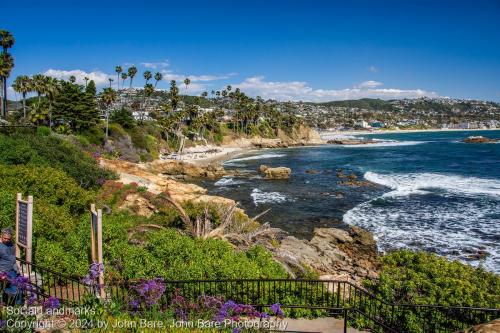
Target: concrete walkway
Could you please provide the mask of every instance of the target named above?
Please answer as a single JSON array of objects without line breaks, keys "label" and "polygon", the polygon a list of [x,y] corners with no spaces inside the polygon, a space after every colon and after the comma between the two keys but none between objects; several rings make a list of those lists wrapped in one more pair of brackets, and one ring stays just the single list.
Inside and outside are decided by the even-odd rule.
[{"label": "concrete walkway", "polygon": [[[289,319],[287,318],[283,319],[283,324],[282,328],[276,331],[293,332],[307,332],[311,333],[315,332],[320,333],[342,333],[343,331],[344,324],[343,320],[334,318],[327,317],[329,318],[305,319]],[[360,333],[366,331],[360,331],[356,329],[352,328],[348,328],[347,332],[352,333]],[[285,323],[286,321],[286,328],[282,329]]]}]

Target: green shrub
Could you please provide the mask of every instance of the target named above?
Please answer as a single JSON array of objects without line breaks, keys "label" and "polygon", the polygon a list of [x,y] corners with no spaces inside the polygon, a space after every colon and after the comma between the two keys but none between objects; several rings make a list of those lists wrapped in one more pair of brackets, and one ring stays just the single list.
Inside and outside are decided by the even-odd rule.
[{"label": "green shrub", "polygon": [[105,133],[102,128],[98,127],[92,127],[82,132],[81,131],[81,136],[87,139],[88,142],[92,144],[97,145],[99,146],[103,144],[105,139]]},{"label": "green shrub", "polygon": [[51,133],[51,129],[49,127],[45,126],[38,126],[36,130],[36,134],[40,136],[49,136]]},{"label": "green shrub", "polygon": [[0,188],[14,194],[19,191],[25,195],[32,195],[36,198],[44,201],[49,204],[66,207],[69,213],[78,215],[87,210],[93,197],[91,193],[84,190],[73,179],[69,177],[62,171],[48,167],[39,167],[18,165],[14,166],[10,166],[0,165]]},{"label": "green shrub", "polygon": [[87,189],[99,187],[101,182],[106,179],[111,179],[117,177],[114,173],[101,168],[93,158],[71,143],[55,136],[42,137],[38,136],[17,134],[10,136],[0,135],[0,164],[10,164],[14,165],[23,164],[50,166],[57,169],[61,169],[74,179],[80,186]]}]

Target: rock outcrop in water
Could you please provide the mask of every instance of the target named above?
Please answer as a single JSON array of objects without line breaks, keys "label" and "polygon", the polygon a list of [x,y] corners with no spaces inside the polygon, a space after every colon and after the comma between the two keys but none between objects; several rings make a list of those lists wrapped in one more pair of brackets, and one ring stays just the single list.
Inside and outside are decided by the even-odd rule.
[{"label": "rock outcrop in water", "polygon": [[481,136],[470,136],[463,140],[466,143],[496,143],[500,141],[498,139],[494,139],[488,138]]},{"label": "rock outcrop in water", "polygon": [[272,168],[265,165],[261,165],[259,168],[259,171],[264,174],[266,179],[286,179],[290,178],[292,172],[290,168],[284,167],[278,167]]}]

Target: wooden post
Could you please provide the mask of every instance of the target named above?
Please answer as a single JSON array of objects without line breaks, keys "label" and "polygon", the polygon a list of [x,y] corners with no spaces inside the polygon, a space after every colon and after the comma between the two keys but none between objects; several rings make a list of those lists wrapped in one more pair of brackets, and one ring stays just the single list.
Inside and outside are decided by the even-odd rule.
[{"label": "wooden post", "polygon": [[22,200],[22,195],[21,193],[17,193],[16,198],[16,225],[15,230],[16,234],[15,245],[15,252],[16,258],[20,258],[20,247],[18,242],[19,238],[19,201]]},{"label": "wooden post", "polygon": [[[102,210],[100,209],[96,210],[94,203],[91,206],[91,218],[90,222],[91,226],[91,257],[92,263],[97,263],[102,267],[103,263],[102,240]],[[104,286],[104,273],[101,271],[98,278],[99,288],[99,297],[104,298],[106,297],[104,289],[102,286]]]},{"label": "wooden post", "polygon": [[33,226],[32,222],[33,212],[33,196],[28,196],[28,200],[27,202],[28,206],[27,213],[27,233],[26,242],[27,240],[26,247],[26,261],[30,263],[31,263],[32,259],[32,232]]},{"label": "wooden post", "polygon": [[[98,220],[97,227],[97,256],[98,262],[103,268],[103,261],[102,240],[102,211],[100,208],[97,212],[97,222]],[[100,297],[104,299],[106,297],[104,289],[104,273],[102,269],[99,274]]]}]

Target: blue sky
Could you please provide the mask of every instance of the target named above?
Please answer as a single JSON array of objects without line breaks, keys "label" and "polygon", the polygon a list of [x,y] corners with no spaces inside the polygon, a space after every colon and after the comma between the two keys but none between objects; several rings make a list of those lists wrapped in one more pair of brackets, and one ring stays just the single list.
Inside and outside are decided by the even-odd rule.
[{"label": "blue sky", "polygon": [[[107,85],[107,75],[114,77],[114,66],[136,64],[141,74],[147,68],[163,72],[166,79],[181,80],[188,75],[193,83],[188,87],[191,94],[220,89],[229,83],[251,94],[269,98],[320,101],[367,97],[390,98],[428,96],[443,96],[500,101],[500,1],[313,1],[274,0],[230,1],[92,1],[81,1],[5,1],[1,3],[2,18],[0,29],[7,29],[15,35],[16,43],[12,50],[16,63],[12,77],[22,74],[46,73],[63,79],[74,73],[81,81],[85,75],[95,79],[100,86]],[[134,86],[143,85],[142,74],[134,80]],[[166,80],[158,86],[167,88]]]}]

